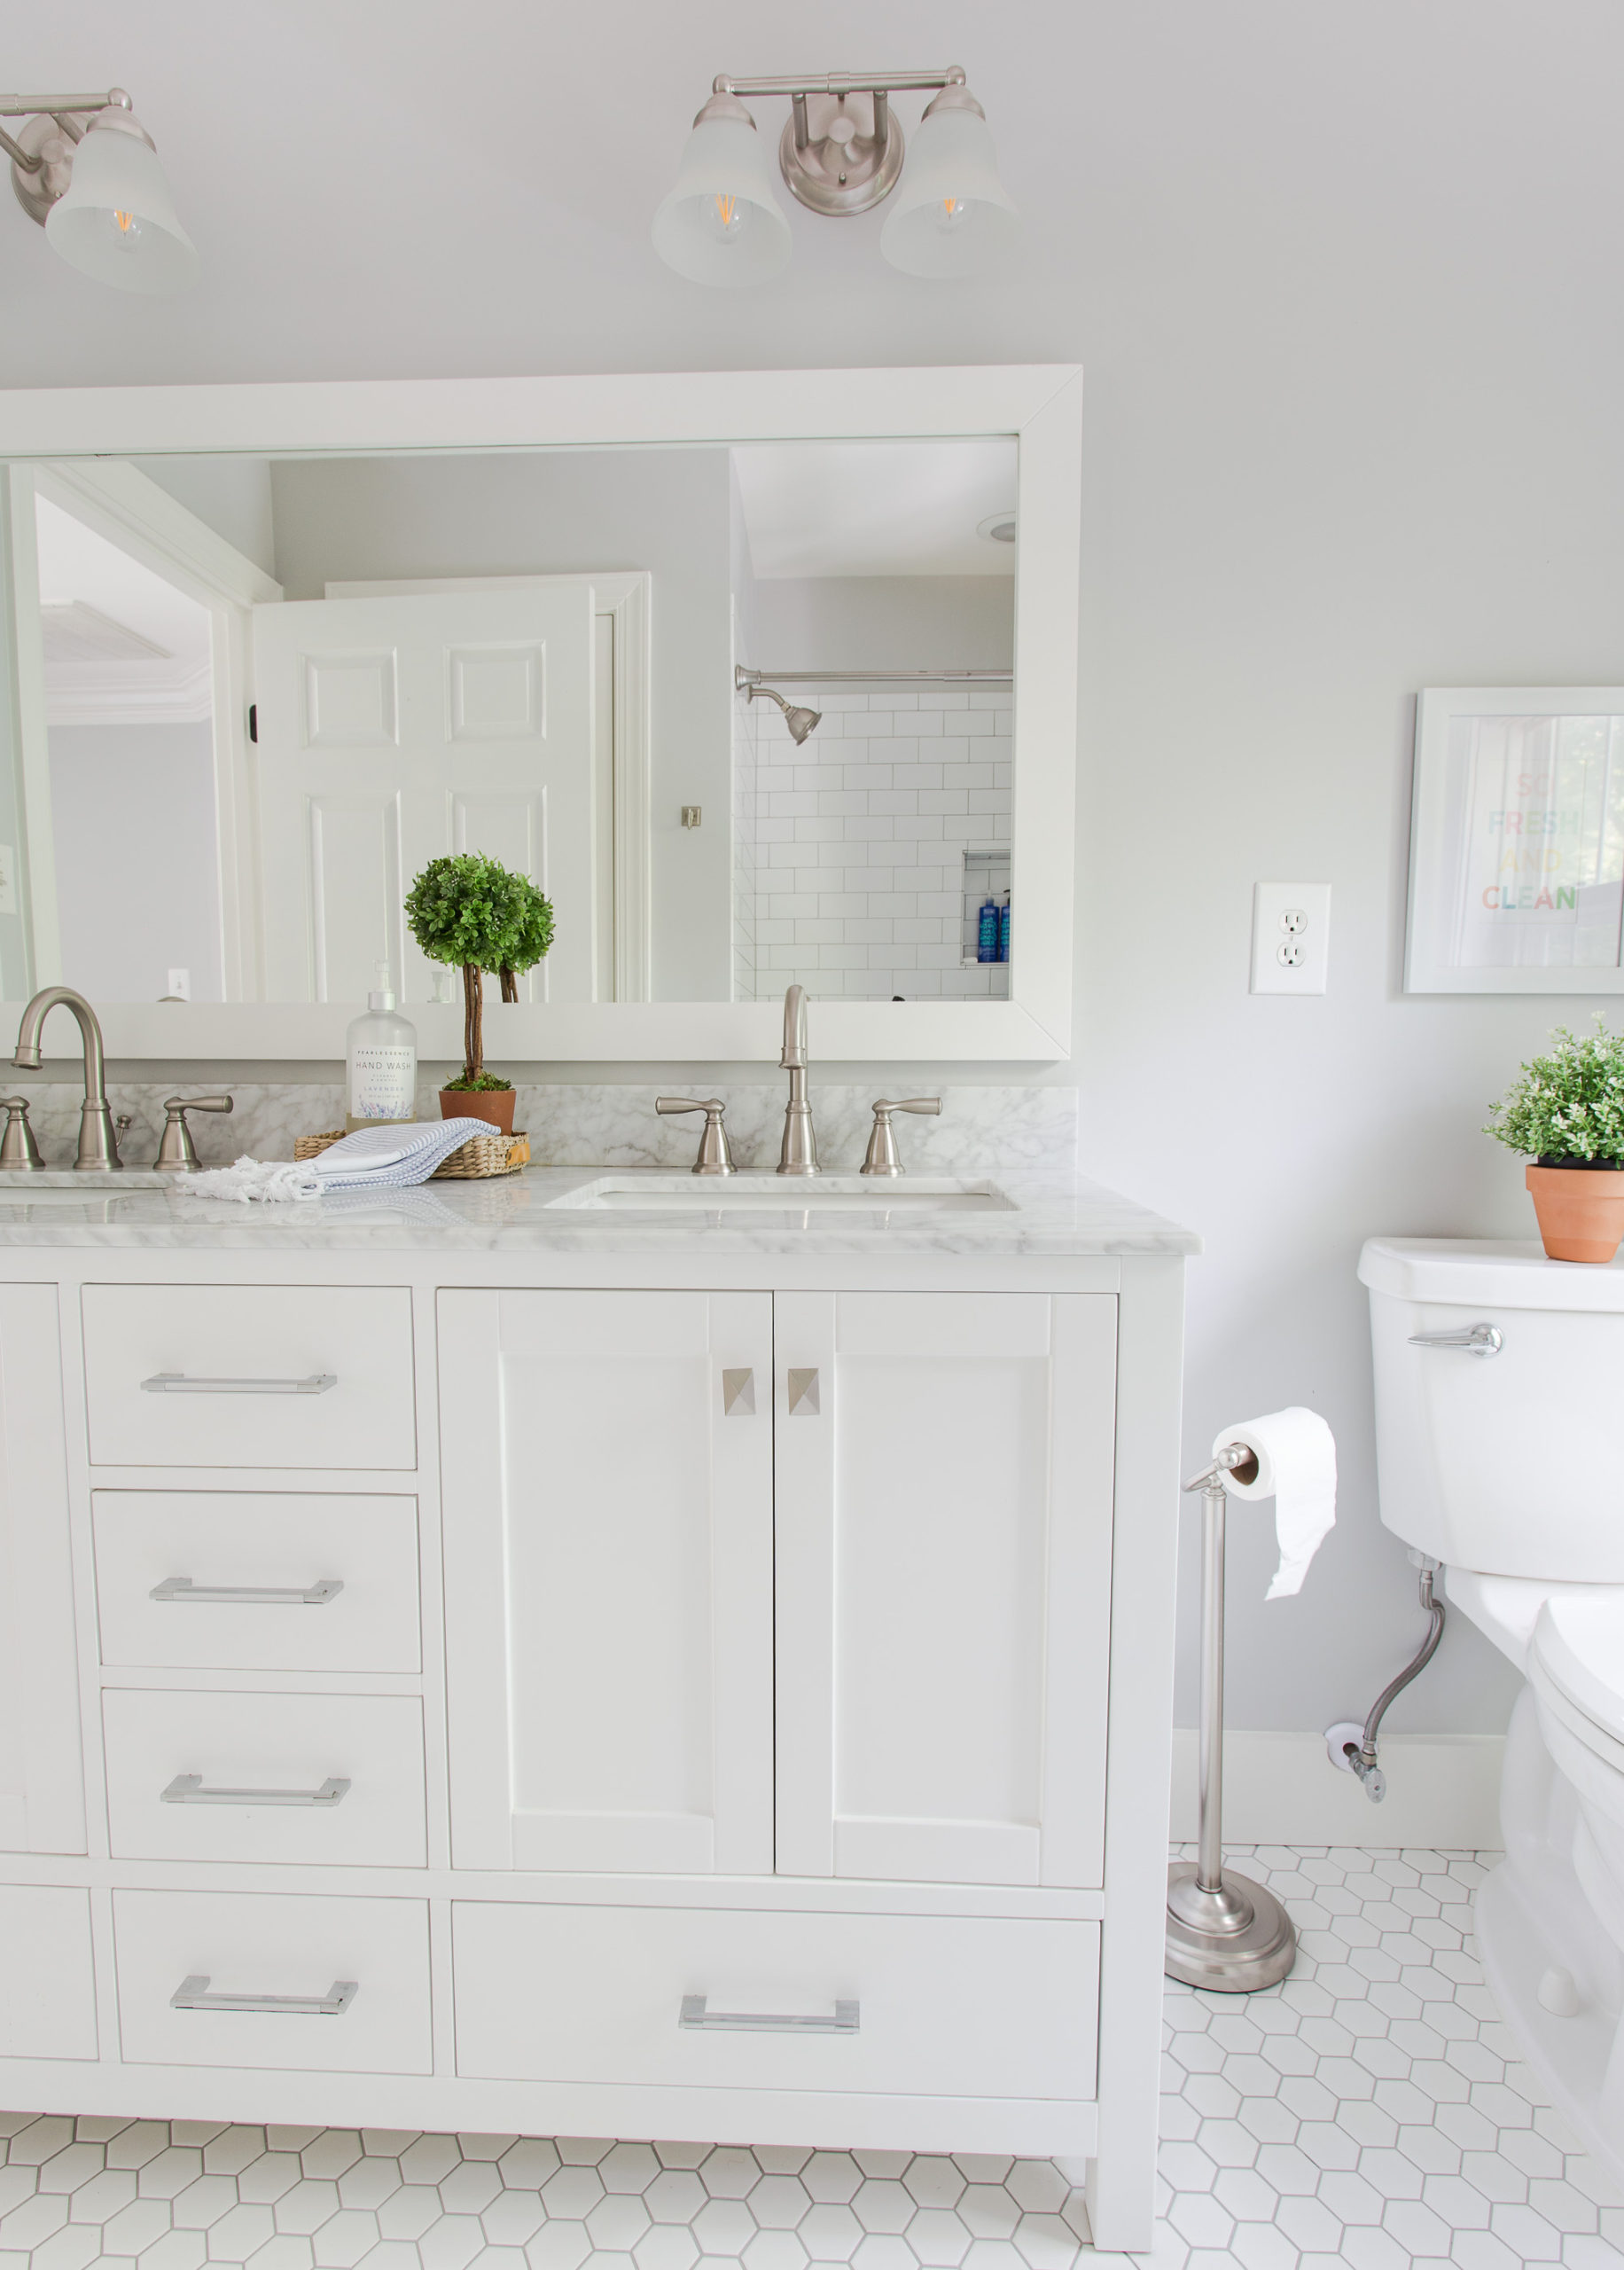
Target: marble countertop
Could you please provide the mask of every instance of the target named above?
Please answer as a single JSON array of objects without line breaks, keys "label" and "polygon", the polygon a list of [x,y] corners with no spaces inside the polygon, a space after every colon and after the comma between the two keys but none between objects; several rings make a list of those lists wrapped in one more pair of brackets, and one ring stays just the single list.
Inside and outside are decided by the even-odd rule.
[{"label": "marble countertop", "polygon": [[[925,1254],[1067,1256],[1187,1254],[1200,1250],[1194,1234],[1104,1186],[1071,1176],[998,1173],[965,1177],[959,1186],[920,1177],[892,1186],[826,1177],[819,1186],[838,1202],[826,1213],[772,1177],[738,1177],[755,1204],[732,1214],[684,1184],[676,1211],[638,1207],[644,1175],[651,1202],[677,1178],[663,1173],[593,1167],[529,1169],[514,1177],[482,1182],[442,1181],[405,1190],[342,1194],[293,1203],[248,1205],[190,1196],[149,1175],[95,1178],[64,1173],[0,1179],[0,1248],[264,1251],[309,1249],[610,1252],[662,1250],[695,1242],[720,1255]],[[620,1194],[617,1210],[596,1210],[589,1202],[594,1184],[613,1184]],[[934,1210],[918,1202],[933,1193],[959,1198],[953,1210]]]}]

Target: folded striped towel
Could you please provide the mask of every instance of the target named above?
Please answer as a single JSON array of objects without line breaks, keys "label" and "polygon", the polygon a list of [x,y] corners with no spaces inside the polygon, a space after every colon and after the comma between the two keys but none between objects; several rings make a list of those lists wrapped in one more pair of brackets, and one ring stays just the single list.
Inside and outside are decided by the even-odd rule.
[{"label": "folded striped towel", "polygon": [[426,1181],[443,1160],[472,1137],[492,1132],[490,1123],[483,1119],[458,1118],[433,1123],[363,1128],[345,1137],[314,1159],[296,1163],[258,1161],[246,1155],[231,1166],[176,1179],[177,1194],[249,1202],[278,1202],[318,1197],[325,1192],[409,1186]]}]

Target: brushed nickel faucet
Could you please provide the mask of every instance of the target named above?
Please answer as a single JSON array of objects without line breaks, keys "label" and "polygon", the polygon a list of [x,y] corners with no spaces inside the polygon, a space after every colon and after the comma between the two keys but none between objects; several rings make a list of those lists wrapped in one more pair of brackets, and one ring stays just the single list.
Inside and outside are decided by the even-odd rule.
[{"label": "brushed nickel faucet", "polygon": [[798,983],[792,983],[785,992],[784,1033],[780,1066],[790,1074],[790,1091],[785,1116],[777,1174],[809,1177],[819,1173],[812,1110],[807,1097],[808,1027],[805,990]]},{"label": "brushed nickel faucet", "polygon": [[39,1036],[47,1014],[58,1005],[67,1006],[80,1027],[84,1061],[85,1094],[74,1170],[104,1173],[123,1170],[105,1092],[103,1037],[96,1014],[88,1000],[74,990],[60,985],[46,988],[34,997],[24,1009],[12,1063],[20,1069],[38,1070],[41,1061]]}]

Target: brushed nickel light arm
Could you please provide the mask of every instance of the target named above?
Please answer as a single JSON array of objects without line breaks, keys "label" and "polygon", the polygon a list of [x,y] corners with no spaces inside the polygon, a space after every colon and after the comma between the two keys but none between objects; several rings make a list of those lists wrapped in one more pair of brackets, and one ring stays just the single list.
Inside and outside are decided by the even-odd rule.
[{"label": "brushed nickel light arm", "polygon": [[[929,90],[943,107],[966,107],[983,117],[980,106],[968,91],[964,69],[956,66],[879,73],[779,74],[746,77],[719,73],[699,119],[722,116],[748,121],[744,98],[788,96],[792,108],[779,145],[779,165],[785,182],[797,200],[811,210],[831,216],[852,215],[870,209],[888,196],[901,173],[906,149],[902,131],[889,106],[893,92]],[[868,99],[853,106],[853,96]]]},{"label": "brushed nickel light arm", "polygon": [[0,94],[0,118],[25,118],[30,121],[20,139],[0,129],[0,150],[12,160],[14,189],[25,210],[42,224],[50,207],[64,192],[70,180],[73,146],[82,140],[86,127],[80,121],[113,108],[133,114],[130,97],[125,90],[115,87],[104,92],[38,95]]}]

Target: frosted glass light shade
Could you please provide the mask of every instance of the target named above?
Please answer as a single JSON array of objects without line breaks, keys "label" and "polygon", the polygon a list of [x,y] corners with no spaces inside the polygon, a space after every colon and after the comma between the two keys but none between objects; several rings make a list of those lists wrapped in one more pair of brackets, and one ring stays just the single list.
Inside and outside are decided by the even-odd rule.
[{"label": "frosted glass light shade", "polygon": [[176,212],[168,184],[153,149],[124,112],[118,124],[95,120],[74,150],[70,185],[45,216],[46,234],[54,249],[70,264],[101,283],[137,294],[159,294],[183,289],[196,281],[199,257]]},{"label": "frosted glass light shade", "polygon": [[737,117],[701,117],[690,137],[675,184],[656,212],[652,231],[653,244],[665,263],[689,280],[716,286],[743,286],[763,281],[782,271],[790,258],[792,241],[788,223],[773,193],[763,151],[755,128]]},{"label": "frosted glass light shade", "polygon": [[881,253],[894,267],[912,275],[933,278],[972,275],[994,264],[1010,250],[1020,233],[1017,210],[999,180],[994,143],[985,120],[971,108],[932,106],[914,134],[902,179],[893,194],[880,238]]}]

